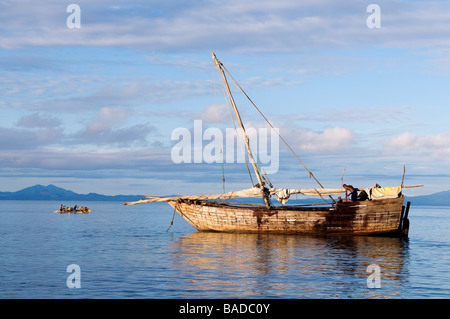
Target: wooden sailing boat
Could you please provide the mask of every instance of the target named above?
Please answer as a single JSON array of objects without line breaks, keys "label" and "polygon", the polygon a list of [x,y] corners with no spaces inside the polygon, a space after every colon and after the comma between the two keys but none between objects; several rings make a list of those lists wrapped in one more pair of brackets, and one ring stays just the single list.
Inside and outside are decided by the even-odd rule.
[{"label": "wooden sailing boat", "polygon": [[[198,231],[239,232],[252,233],[315,234],[327,234],[331,233],[363,235],[390,235],[403,236],[408,234],[409,224],[408,216],[409,204],[403,206],[404,198],[402,192],[403,188],[423,186],[422,185],[404,186],[392,187],[379,187],[378,185],[362,190],[366,193],[367,199],[352,201],[346,199],[335,201],[331,195],[347,194],[345,189],[325,189],[287,144],[281,136],[279,136],[320,187],[311,189],[277,189],[266,186],[265,179],[259,170],[250,148],[249,141],[246,131],[230,89],[225,72],[229,75],[228,71],[213,53],[212,57],[221,77],[232,108],[243,135],[248,157],[259,183],[248,189],[220,194],[166,197],[148,196],[139,201],[126,203],[123,205],[132,205],[153,202],[167,202]],[[284,205],[291,194],[300,194],[324,197],[329,196],[333,202],[322,205]],[[226,199],[239,198],[259,197],[264,200],[264,205],[224,202]],[[271,196],[276,196],[282,205],[274,206],[271,201]],[[273,129],[273,127],[257,108],[259,112]],[[239,89],[248,97],[238,84]]]}]

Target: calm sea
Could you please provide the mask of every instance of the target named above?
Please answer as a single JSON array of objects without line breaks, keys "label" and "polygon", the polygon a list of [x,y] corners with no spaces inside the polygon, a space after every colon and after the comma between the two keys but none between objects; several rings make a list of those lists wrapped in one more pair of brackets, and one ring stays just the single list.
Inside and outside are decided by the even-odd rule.
[{"label": "calm sea", "polygon": [[[337,236],[324,237],[304,236],[199,233],[177,214],[172,227],[166,232],[173,215],[173,209],[165,203],[125,206],[118,202],[88,202],[91,214],[54,214],[60,203],[48,201],[0,201],[0,299],[101,298],[163,298],[167,299],[186,298],[285,298],[433,298],[450,298],[450,207],[411,207],[410,214],[411,227],[409,241],[393,238]],[[63,203],[70,206],[76,203]]]}]

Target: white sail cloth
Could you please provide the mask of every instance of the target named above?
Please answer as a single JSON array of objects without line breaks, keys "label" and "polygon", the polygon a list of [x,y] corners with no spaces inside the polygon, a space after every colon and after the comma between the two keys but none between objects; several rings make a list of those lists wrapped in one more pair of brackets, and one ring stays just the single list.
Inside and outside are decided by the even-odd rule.
[{"label": "white sail cloth", "polygon": [[[160,197],[158,196],[145,196],[145,199],[133,202],[124,203],[124,205],[132,205],[153,202],[163,202],[176,201],[179,199],[198,200],[196,199],[217,200],[224,200],[242,197],[263,197],[263,192],[260,188],[252,187],[252,188],[220,194],[193,195],[185,196]],[[338,195],[345,192],[345,189],[325,189],[321,188],[301,189],[289,189],[285,188],[279,189],[272,188],[268,190],[270,195],[274,195],[281,204],[285,205],[292,194],[302,194],[308,196],[321,196],[321,197],[334,195]],[[402,186],[392,187],[380,187],[377,183],[370,188],[358,189],[366,191],[368,198],[372,200],[388,198],[395,198],[401,195],[402,190]],[[413,186],[404,186],[407,187],[418,187],[423,185],[415,185]]]},{"label": "white sail cloth", "polygon": [[277,199],[281,204],[285,204],[289,199],[290,195],[295,194],[301,194],[309,196],[326,196],[337,195],[343,193],[345,193],[345,189],[324,189],[320,188],[314,189],[316,188],[310,189],[275,189],[271,188],[269,193],[272,195],[276,195]]},{"label": "white sail cloth", "polygon": [[[199,199],[205,199],[212,200],[221,199],[223,200],[241,197],[262,197],[263,193],[261,189],[256,187],[253,187],[248,189],[238,191],[234,191],[222,194],[211,194],[201,195],[181,196],[163,197],[153,196],[145,196],[145,199],[134,202],[125,203],[124,205],[132,205],[153,202],[164,202],[175,201],[179,199],[190,199],[194,200]],[[311,196],[324,196],[340,194],[346,191],[343,189],[277,189],[272,188],[269,189],[270,195],[276,195],[279,202],[285,205],[291,194],[301,194]]]},{"label": "white sail cloth", "polygon": [[377,184],[376,184],[372,186],[373,187],[363,189],[367,194],[369,199],[372,200],[391,198],[396,198],[400,196],[402,192],[402,188],[401,186],[391,187],[381,187]]},{"label": "white sail cloth", "polygon": [[205,199],[212,200],[221,199],[225,200],[240,197],[262,197],[262,190],[259,188],[254,187],[239,191],[234,191],[222,194],[213,194],[199,195],[179,196],[167,197],[149,196],[145,196],[146,199],[134,202],[125,203],[125,205],[131,205],[144,203],[155,202],[163,202],[176,201],[179,199],[189,199],[193,200],[200,199]]}]

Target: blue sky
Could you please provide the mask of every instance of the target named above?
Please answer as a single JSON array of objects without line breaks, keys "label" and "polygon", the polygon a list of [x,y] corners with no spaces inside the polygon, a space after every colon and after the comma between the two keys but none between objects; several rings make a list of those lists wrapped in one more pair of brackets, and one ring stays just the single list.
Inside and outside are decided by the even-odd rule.
[{"label": "blue sky", "polygon": [[[224,170],[227,191],[250,187],[251,183],[242,164],[220,163],[176,164],[171,160],[172,132],[181,127],[192,130],[195,120],[203,120],[206,126],[232,127],[211,57],[213,51],[325,187],[338,187],[345,167],[344,181],[358,187],[399,184],[406,164],[405,184],[425,184],[424,188],[407,190],[409,195],[427,194],[450,189],[450,107],[450,3],[446,1],[298,1],[294,0],[260,1],[78,1],[64,3],[56,1],[1,1],[0,13],[0,191],[13,191],[36,184],[53,184],[82,193],[96,192],[107,194],[188,194],[221,192]],[[269,176],[275,187],[314,187],[304,169],[280,144],[279,171]],[[81,8],[81,28],[68,29],[66,8],[73,2]],[[373,2],[380,7],[381,28],[368,28],[366,21],[370,14],[365,10]],[[251,107],[239,104],[244,122],[259,128],[264,124]]]}]

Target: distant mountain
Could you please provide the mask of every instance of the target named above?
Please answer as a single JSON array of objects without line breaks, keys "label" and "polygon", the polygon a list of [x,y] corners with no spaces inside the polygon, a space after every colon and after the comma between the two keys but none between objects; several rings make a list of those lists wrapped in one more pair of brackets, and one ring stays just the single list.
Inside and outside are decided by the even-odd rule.
[{"label": "distant mountain", "polygon": [[122,195],[108,196],[95,193],[83,194],[78,194],[72,191],[61,188],[51,184],[47,186],[36,185],[14,192],[0,192],[0,200],[37,200],[80,201],[133,201],[141,199],[143,195]]},{"label": "distant mountain", "polygon": [[412,204],[422,206],[450,206],[450,191],[443,191],[433,194],[424,196],[406,197],[405,202],[409,200]]}]

